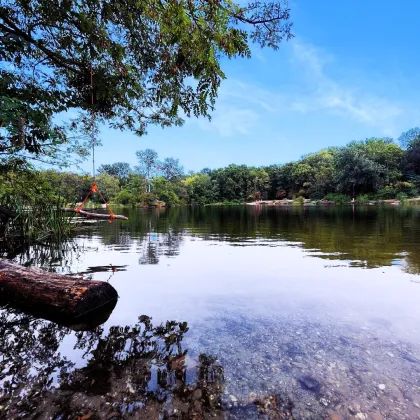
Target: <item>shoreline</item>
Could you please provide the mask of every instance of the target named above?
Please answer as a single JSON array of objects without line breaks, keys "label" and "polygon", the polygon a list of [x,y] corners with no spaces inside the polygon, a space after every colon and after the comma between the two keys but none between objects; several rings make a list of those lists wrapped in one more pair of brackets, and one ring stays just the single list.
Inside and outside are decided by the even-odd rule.
[{"label": "shoreline", "polygon": [[[174,206],[168,206],[162,203],[158,205],[133,205],[114,203],[110,203],[113,207],[122,208],[136,208],[151,209],[171,207],[220,206],[228,207],[233,206],[275,207],[296,206],[303,206],[354,205],[367,205],[376,206],[383,205],[420,204],[420,197],[407,198],[409,199],[400,200],[396,198],[392,199],[360,201],[337,202],[330,200],[313,200],[309,199],[297,200],[286,199],[278,200],[263,200],[251,202],[219,202],[200,205],[190,204],[181,204]],[[90,210],[101,209],[106,209],[106,205],[92,207],[86,206],[86,209]]]}]

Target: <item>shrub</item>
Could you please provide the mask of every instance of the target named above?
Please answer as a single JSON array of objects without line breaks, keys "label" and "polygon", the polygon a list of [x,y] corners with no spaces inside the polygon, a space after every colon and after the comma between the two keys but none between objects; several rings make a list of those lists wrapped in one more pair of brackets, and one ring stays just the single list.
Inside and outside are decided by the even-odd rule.
[{"label": "shrub", "polygon": [[296,203],[300,205],[303,205],[304,201],[304,197],[302,196],[297,197],[294,201]]},{"label": "shrub", "polygon": [[418,191],[414,183],[408,182],[397,182],[395,185],[395,189],[397,193],[405,193],[407,196],[412,197],[417,195]]},{"label": "shrub", "polygon": [[364,203],[369,202],[371,198],[370,197],[368,194],[362,194],[358,196],[357,195],[356,202],[360,203]]},{"label": "shrub", "polygon": [[399,192],[396,196],[397,199],[401,201],[403,201],[407,199],[408,197],[408,195],[407,194],[403,192]]},{"label": "shrub", "polygon": [[400,182],[396,182],[395,185],[395,189],[399,192],[406,192],[414,188],[414,184],[409,182],[402,181]]},{"label": "shrub", "polygon": [[248,202],[252,202],[255,201],[254,198],[255,197],[251,194],[249,195],[248,196],[246,201]]},{"label": "shrub", "polygon": [[126,205],[127,204],[133,204],[137,201],[135,195],[126,190],[122,189],[123,190],[119,191],[112,201],[115,203]]},{"label": "shrub", "polygon": [[169,206],[176,206],[180,204],[180,200],[176,194],[172,191],[165,191],[161,193],[159,198],[163,201]]},{"label": "shrub", "polygon": [[396,192],[395,189],[391,186],[387,186],[377,191],[376,195],[375,193],[375,198],[379,199],[380,200],[391,199],[395,197],[396,196]]},{"label": "shrub", "polygon": [[347,196],[343,194],[333,193],[328,193],[324,198],[324,200],[334,202],[337,204],[343,204],[351,202],[351,199]]},{"label": "shrub", "polygon": [[143,193],[139,195],[138,202],[142,205],[148,206],[152,206],[156,205],[157,201],[157,198],[155,194],[151,193]]}]

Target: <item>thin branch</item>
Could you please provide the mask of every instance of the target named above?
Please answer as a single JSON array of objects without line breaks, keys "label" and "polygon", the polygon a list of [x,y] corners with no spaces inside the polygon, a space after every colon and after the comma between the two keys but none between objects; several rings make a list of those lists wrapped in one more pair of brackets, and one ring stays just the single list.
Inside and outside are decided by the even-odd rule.
[{"label": "thin branch", "polygon": [[281,15],[277,15],[279,16],[268,19],[256,20],[248,19],[242,16],[236,14],[232,14],[232,17],[244,23],[247,23],[252,25],[265,24],[278,21],[282,19],[282,17]]},{"label": "thin branch", "polygon": [[[39,49],[47,55],[50,60],[56,64],[61,66],[75,73],[79,74],[83,74],[83,72],[73,67],[65,62],[65,58],[51,51],[43,46],[29,35],[20,29],[12,22],[2,15],[1,18],[10,28],[0,23],[0,29],[7,33],[16,35],[22,38],[29,43],[33,45]],[[74,63],[77,65],[79,63]]]}]

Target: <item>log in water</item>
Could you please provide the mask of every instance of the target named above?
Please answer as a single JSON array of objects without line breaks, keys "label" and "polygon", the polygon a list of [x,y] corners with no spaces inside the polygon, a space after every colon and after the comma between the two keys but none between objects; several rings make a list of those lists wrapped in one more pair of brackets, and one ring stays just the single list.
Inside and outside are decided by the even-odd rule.
[{"label": "log in water", "polygon": [[46,314],[46,318],[54,317],[72,322],[98,312],[103,308],[108,308],[116,303],[118,296],[117,292],[110,284],[100,281],[76,279],[68,276],[52,273],[36,268],[27,268],[6,260],[0,260],[0,300],[3,304],[8,303],[15,307],[27,308],[30,312]]},{"label": "log in water", "polygon": [[[98,213],[94,213],[82,210],[78,211],[76,209],[70,208],[62,208],[62,211],[76,213],[85,216],[85,217],[103,219],[109,219],[111,218],[109,214]],[[128,217],[120,215],[115,215],[114,214],[113,219],[125,220],[128,220]]]}]

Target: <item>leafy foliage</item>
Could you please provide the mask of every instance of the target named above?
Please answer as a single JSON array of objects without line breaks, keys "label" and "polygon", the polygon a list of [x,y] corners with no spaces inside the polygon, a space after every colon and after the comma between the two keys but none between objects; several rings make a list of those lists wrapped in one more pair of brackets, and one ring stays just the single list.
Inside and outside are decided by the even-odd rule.
[{"label": "leafy foliage", "polygon": [[118,162],[111,164],[105,164],[101,165],[98,169],[99,174],[105,173],[109,175],[113,176],[119,179],[121,185],[124,185],[126,183],[131,172],[131,169],[129,164],[125,162]]},{"label": "leafy foliage", "polygon": [[[0,139],[0,151],[13,153],[19,148],[36,155],[47,152],[46,147],[68,142],[67,129],[53,123],[53,116],[70,110],[83,111],[73,124],[88,132],[106,120],[112,127],[131,130],[142,136],[150,124],[164,127],[183,124],[180,114],[209,117],[214,106],[221,80],[225,77],[220,65],[222,57],[250,57],[250,42],[276,49],[281,41],[291,37],[290,12],[285,1],[257,2],[241,6],[230,0],[183,0],[171,1],[149,0],[93,0],[82,2],[71,0],[4,0],[0,6],[0,60],[1,122],[5,133]],[[95,114],[94,127],[89,113]]]}]

